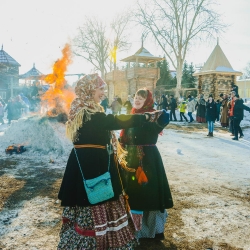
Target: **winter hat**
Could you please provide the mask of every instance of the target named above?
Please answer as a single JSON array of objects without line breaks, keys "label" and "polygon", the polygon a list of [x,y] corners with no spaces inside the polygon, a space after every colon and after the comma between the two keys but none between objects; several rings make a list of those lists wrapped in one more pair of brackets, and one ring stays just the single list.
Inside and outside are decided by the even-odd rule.
[{"label": "winter hat", "polygon": [[235,94],[235,97],[239,98],[239,94]]},{"label": "winter hat", "polygon": [[222,93],[218,96],[223,97],[223,93]]},{"label": "winter hat", "polygon": [[191,95],[188,95],[188,98],[191,98]]},{"label": "winter hat", "polygon": [[213,98],[213,95],[212,94],[208,94],[210,95],[208,96]]}]

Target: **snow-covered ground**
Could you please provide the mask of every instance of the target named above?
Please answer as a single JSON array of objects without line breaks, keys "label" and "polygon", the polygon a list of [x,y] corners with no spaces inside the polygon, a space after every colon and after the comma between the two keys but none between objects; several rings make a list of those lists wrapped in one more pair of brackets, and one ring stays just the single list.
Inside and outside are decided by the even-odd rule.
[{"label": "snow-covered ground", "polygon": [[[245,138],[238,141],[232,141],[228,132],[216,124],[214,138],[207,138],[207,132],[205,124],[176,122],[169,125],[164,131],[157,144],[162,156],[173,195],[175,205],[174,209],[169,209],[169,217],[165,232],[166,240],[161,243],[165,248],[154,248],[154,243],[148,243],[147,249],[171,249],[166,247],[171,243],[177,247],[185,244],[190,247],[202,240],[209,240],[209,247],[215,249],[250,249],[250,203],[250,160],[249,156],[250,148],[250,114],[246,111],[243,123]],[[6,125],[0,126],[0,194],[1,198],[0,209],[0,249],[19,249],[23,250],[50,249],[56,249],[60,224],[61,208],[57,197],[57,193],[69,153],[71,149],[71,144],[65,137],[65,125],[52,119],[43,118],[35,116],[12,122],[11,126]],[[13,143],[26,145],[27,151],[19,155],[6,155],[4,149]],[[224,244],[232,248],[219,248]],[[204,248],[192,247],[199,250]]]}]

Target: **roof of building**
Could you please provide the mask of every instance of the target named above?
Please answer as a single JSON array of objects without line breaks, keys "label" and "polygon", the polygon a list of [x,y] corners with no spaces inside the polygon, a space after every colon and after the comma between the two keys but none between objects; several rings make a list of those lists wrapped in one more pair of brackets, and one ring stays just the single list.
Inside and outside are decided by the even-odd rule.
[{"label": "roof of building", "polygon": [[160,61],[164,58],[158,57],[157,57],[153,55],[147,50],[142,46],[134,55],[128,57],[121,60],[121,61],[126,62],[137,62],[138,60],[138,63],[150,63]]},{"label": "roof of building", "polygon": [[3,50],[3,44],[0,51],[0,64],[3,64],[12,66],[16,66],[20,67],[21,65],[7,53]]},{"label": "roof of building", "polygon": [[195,76],[209,74],[219,73],[223,74],[227,74],[229,73],[235,75],[242,75],[242,73],[233,69],[231,65],[221,48],[218,43],[217,44],[212,52],[204,65],[201,69],[200,71],[194,73],[193,75]]},{"label": "roof of building", "polygon": [[31,69],[27,72],[26,73],[19,76],[20,79],[37,79],[42,76],[43,76],[43,72],[42,74],[39,70],[36,69],[35,64],[33,64],[33,68]]}]

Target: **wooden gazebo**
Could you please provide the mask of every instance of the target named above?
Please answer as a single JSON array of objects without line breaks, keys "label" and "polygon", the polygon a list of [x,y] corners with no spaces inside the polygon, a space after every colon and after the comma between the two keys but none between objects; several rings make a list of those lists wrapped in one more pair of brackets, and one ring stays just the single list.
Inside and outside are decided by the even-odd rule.
[{"label": "wooden gazebo", "polygon": [[26,81],[29,81],[33,80],[37,81],[41,79],[44,75],[37,69],[36,70],[35,64],[36,63],[34,63],[32,68],[27,72],[19,76],[19,79],[24,79],[26,83]]}]

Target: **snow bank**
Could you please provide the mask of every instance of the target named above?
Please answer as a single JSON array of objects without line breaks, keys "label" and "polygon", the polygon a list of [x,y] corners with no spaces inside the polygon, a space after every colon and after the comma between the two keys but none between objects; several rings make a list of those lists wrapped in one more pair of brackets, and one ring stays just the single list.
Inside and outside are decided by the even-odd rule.
[{"label": "snow bank", "polygon": [[65,125],[54,120],[46,117],[34,116],[35,117],[23,118],[12,122],[10,126],[4,132],[0,137],[0,141],[1,153],[5,154],[4,149],[13,144],[19,145],[17,144],[25,145],[28,153],[44,155],[43,154],[49,155],[52,154],[58,156],[62,155],[69,152],[72,147],[72,143],[66,138],[65,133]]}]

